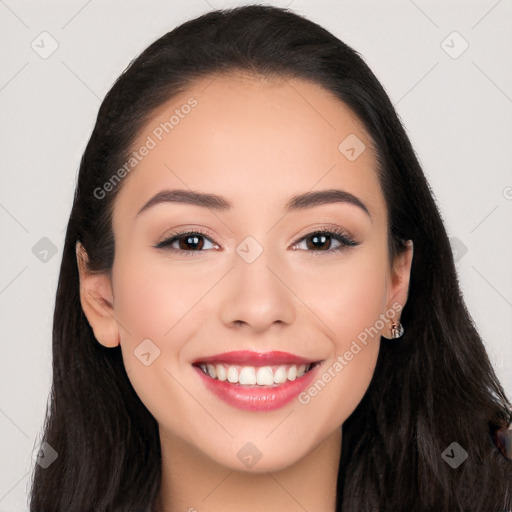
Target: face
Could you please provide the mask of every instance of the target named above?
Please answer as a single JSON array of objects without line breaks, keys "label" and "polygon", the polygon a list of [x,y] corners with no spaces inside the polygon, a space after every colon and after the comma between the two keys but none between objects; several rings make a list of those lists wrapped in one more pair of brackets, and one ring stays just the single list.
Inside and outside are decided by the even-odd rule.
[{"label": "face", "polygon": [[[132,148],[144,155],[126,178],[114,204],[113,223],[116,250],[111,277],[102,289],[113,301],[109,325],[88,315],[98,340],[107,346],[121,345],[124,362],[135,391],[158,422],[162,437],[183,442],[227,467],[251,471],[269,471],[287,467],[311,452],[338,429],[359,403],[372,378],[382,334],[386,335],[406,300],[410,260],[388,261],[386,207],[376,172],[376,161],[369,139],[358,119],[344,104],[320,86],[297,79],[269,81],[234,74],[199,80],[193,87],[155,111]],[[250,469],[243,461],[244,450],[263,453],[260,461]],[[191,193],[210,194],[217,198],[193,198]]]}]

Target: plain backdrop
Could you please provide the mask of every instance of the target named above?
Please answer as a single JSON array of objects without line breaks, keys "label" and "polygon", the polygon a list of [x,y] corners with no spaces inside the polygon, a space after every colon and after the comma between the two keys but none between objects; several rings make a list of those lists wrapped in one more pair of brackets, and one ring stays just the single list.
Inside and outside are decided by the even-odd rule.
[{"label": "plain backdrop", "polygon": [[[0,174],[0,225],[1,229],[0,302],[2,353],[0,360],[0,512],[28,510],[27,497],[34,452],[38,444],[51,381],[51,335],[53,308],[65,230],[71,206],[79,161],[90,136],[101,100],[125,67],[150,43],[179,24],[215,8],[231,7],[250,2],[216,0],[162,1],[29,1],[0,0]],[[434,192],[454,248],[460,281],[469,310],[484,340],[493,366],[510,396],[512,393],[512,0],[445,1],[405,0],[311,1],[289,0],[266,3],[289,8],[324,26],[362,55],[390,96],[404,124]]]}]

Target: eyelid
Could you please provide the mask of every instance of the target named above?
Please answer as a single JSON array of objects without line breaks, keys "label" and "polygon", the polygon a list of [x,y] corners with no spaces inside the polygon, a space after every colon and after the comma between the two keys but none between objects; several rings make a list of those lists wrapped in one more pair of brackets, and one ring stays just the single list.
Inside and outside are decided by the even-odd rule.
[{"label": "eyelid", "polygon": [[171,248],[170,245],[171,244],[161,245],[173,239],[177,239],[186,235],[191,234],[199,234],[206,238],[214,245],[218,246],[219,244],[215,242],[214,238],[211,233],[207,230],[203,228],[184,228],[183,230],[177,229],[170,232],[166,232],[153,247],[165,249],[168,248],[171,250],[182,252],[205,252],[203,251],[181,251],[178,249]]},{"label": "eyelid", "polygon": [[295,238],[295,241],[290,243],[295,243],[301,240],[305,237],[316,233],[329,232],[337,234],[345,237],[351,239],[355,239],[355,236],[347,229],[338,224],[324,223],[326,224],[311,224],[302,229],[303,232],[304,233]]}]

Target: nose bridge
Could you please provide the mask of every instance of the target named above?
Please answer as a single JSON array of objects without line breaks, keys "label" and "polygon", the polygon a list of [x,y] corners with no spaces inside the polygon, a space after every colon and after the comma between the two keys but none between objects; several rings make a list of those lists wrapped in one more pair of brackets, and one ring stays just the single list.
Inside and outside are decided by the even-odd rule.
[{"label": "nose bridge", "polygon": [[283,266],[276,251],[258,242],[254,237],[248,236],[237,246],[233,261],[234,267],[230,274],[221,306],[221,319],[227,325],[238,323],[247,324],[255,330],[263,330],[275,323],[292,323],[294,318],[294,307],[293,294],[286,285],[286,276],[279,274]]}]

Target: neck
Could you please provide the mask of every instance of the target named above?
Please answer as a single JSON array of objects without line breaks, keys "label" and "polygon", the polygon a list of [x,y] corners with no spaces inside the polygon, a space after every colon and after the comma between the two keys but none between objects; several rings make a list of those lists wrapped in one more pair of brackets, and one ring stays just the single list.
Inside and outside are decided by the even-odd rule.
[{"label": "neck", "polygon": [[313,451],[289,467],[274,472],[254,473],[237,471],[220,465],[184,441],[171,436],[160,434],[162,457],[162,471],[161,486],[157,506],[157,512],[211,512],[220,510],[224,512],[255,511],[277,512],[288,511],[321,510],[327,512],[334,512],[336,504],[336,488],[341,448],[341,428],[338,429]]}]

